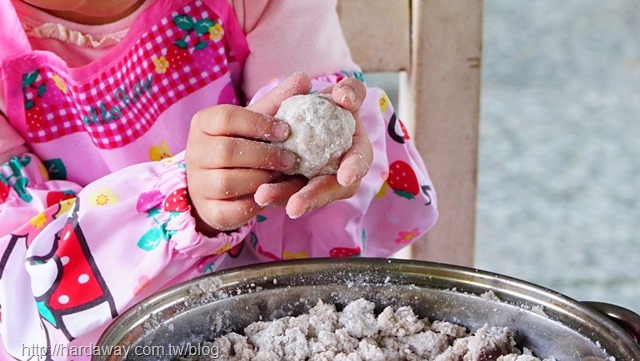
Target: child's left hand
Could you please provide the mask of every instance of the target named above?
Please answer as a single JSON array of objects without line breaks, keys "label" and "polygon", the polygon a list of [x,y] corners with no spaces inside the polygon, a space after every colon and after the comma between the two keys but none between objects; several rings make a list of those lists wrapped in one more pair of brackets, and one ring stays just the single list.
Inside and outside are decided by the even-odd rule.
[{"label": "child's left hand", "polygon": [[[286,205],[286,212],[292,218],[297,218],[311,210],[322,207],[336,200],[351,198],[358,190],[361,180],[366,174],[371,164],[373,156],[373,150],[369,139],[357,113],[366,96],[366,88],[364,84],[355,78],[345,78],[335,85],[320,91],[324,93],[330,93],[337,104],[353,113],[356,123],[352,146],[342,158],[337,175],[322,175],[308,180],[302,176],[288,177],[284,182],[263,184],[257,190],[254,197],[256,203],[263,206],[271,204],[280,205]],[[299,77],[301,84],[295,85],[310,86],[310,79],[305,75],[296,74],[292,77]]]}]

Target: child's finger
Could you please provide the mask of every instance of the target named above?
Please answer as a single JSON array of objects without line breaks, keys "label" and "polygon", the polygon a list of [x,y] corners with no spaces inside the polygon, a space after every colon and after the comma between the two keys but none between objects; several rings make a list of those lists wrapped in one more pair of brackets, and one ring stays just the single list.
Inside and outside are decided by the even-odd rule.
[{"label": "child's finger", "polygon": [[373,151],[371,143],[364,128],[358,118],[356,116],[356,128],[354,133],[352,146],[345,154],[342,159],[338,170],[337,177],[338,182],[343,186],[348,186],[362,179],[367,174],[373,159]]},{"label": "child's finger", "polygon": [[256,204],[251,195],[240,198],[231,200],[208,200],[203,202],[197,208],[197,214],[199,218],[212,228],[219,231],[227,231],[236,229],[240,227],[257,215],[263,208]]},{"label": "child's finger", "polygon": [[298,218],[311,210],[322,207],[336,200],[349,198],[355,194],[359,186],[359,182],[354,183],[350,186],[344,187],[339,184],[335,176],[331,175],[320,176],[310,179],[306,186],[298,192],[291,196],[286,205],[286,213],[291,218]]},{"label": "child's finger", "polygon": [[365,99],[367,90],[364,84],[360,81],[354,78],[345,78],[335,85],[331,92],[333,100],[342,107],[350,111],[355,112],[360,108]]},{"label": "child's finger", "polygon": [[241,107],[230,105],[221,105],[204,109],[198,112],[193,118],[192,127],[197,127],[202,133],[212,136],[220,136],[241,137],[269,141],[282,141],[286,140],[289,134],[289,128],[288,124],[271,116],[248,110]]},{"label": "child's finger", "polygon": [[194,159],[200,168],[208,169],[229,168],[256,168],[270,170],[276,170],[288,173],[294,170],[298,161],[296,155],[292,152],[272,144],[240,138],[224,137],[217,136],[211,137],[209,142],[203,142],[189,149],[187,153],[187,161]]},{"label": "child's finger", "polygon": [[290,197],[304,187],[308,181],[305,177],[299,176],[291,177],[284,181],[276,183],[268,183],[260,185],[255,192],[254,199],[256,203],[262,206],[273,205],[277,205],[281,206],[285,205]]},{"label": "child's finger", "polygon": [[246,107],[255,112],[263,113],[271,116],[275,115],[282,102],[291,96],[303,94],[308,94],[311,90],[311,79],[306,73],[295,73],[265,95],[265,96],[254,103]]},{"label": "child's finger", "polygon": [[365,85],[360,81],[354,78],[345,78],[336,84],[320,90],[318,93],[323,94],[331,94],[334,102],[340,106],[354,113],[360,108],[366,97],[367,90]]},{"label": "child's finger", "polygon": [[233,169],[220,169],[206,170],[199,172],[199,176],[194,178],[190,184],[191,187],[197,187],[200,191],[201,196],[205,199],[231,199],[255,193],[258,188],[261,184],[277,181],[282,177],[281,173],[277,172],[249,168],[245,169],[239,168]]}]

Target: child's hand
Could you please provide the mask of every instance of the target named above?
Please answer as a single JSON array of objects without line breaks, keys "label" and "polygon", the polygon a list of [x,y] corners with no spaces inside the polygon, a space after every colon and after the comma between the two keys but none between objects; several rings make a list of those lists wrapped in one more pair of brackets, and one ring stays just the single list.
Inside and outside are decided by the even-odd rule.
[{"label": "child's hand", "polygon": [[209,236],[214,236],[221,231],[232,230],[238,228],[254,217],[263,208],[254,202],[254,194],[261,184],[280,181],[284,177],[281,172],[290,171],[295,167],[296,157],[293,153],[267,143],[273,141],[283,141],[288,137],[289,129],[287,124],[273,118],[282,101],[294,95],[310,93],[311,85],[309,77],[301,75],[294,75],[274,89],[259,101],[245,108],[227,105],[216,106],[202,110],[193,117],[185,153],[187,176],[187,183],[198,231]]},{"label": "child's hand", "polygon": [[[371,164],[373,156],[372,146],[364,128],[359,119],[357,113],[366,96],[366,88],[363,83],[353,78],[346,78],[335,85],[321,91],[323,93],[330,93],[337,104],[352,112],[356,120],[356,128],[353,138],[353,145],[342,158],[337,175],[327,175],[319,176],[307,181],[305,177],[290,177],[283,182],[261,185],[255,193],[255,201],[260,205],[277,204],[286,205],[286,213],[293,218],[297,218],[309,211],[326,205],[335,200],[350,198],[357,192],[360,182],[367,172]],[[274,111],[267,114],[275,114]],[[310,88],[310,79],[308,87]]]}]

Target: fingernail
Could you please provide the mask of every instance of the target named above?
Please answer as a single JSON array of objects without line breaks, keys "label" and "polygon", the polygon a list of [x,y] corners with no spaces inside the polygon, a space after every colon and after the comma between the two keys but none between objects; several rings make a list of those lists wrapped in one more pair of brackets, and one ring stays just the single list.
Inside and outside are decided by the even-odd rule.
[{"label": "fingernail", "polygon": [[276,123],[273,128],[273,131],[276,138],[281,139],[285,139],[288,137],[289,131],[289,126],[285,123],[280,121],[276,121]]},{"label": "fingernail", "polygon": [[343,86],[344,95],[342,100],[344,103],[347,98],[350,100],[350,104],[355,104],[356,98],[356,94],[354,90],[351,86]]},{"label": "fingernail", "polygon": [[306,213],[309,209],[309,206],[305,206],[302,211],[296,214],[291,214],[288,216],[292,219],[296,219],[300,217]]},{"label": "fingernail", "polygon": [[350,176],[343,176],[338,178],[340,184],[345,187],[350,185],[354,183],[355,179],[356,178],[352,175],[348,175]]},{"label": "fingernail", "polygon": [[270,205],[271,203],[272,202],[268,201],[261,203],[256,201],[256,204],[258,204],[258,206],[262,207],[266,207]]},{"label": "fingernail", "polygon": [[288,151],[284,150],[282,150],[280,158],[282,166],[288,169],[293,167],[294,166],[296,162],[296,158],[294,154]]},{"label": "fingernail", "polygon": [[258,200],[256,195],[254,195],[254,200],[258,206],[263,207],[265,207],[271,204],[271,201],[267,200],[265,201],[260,201]]}]

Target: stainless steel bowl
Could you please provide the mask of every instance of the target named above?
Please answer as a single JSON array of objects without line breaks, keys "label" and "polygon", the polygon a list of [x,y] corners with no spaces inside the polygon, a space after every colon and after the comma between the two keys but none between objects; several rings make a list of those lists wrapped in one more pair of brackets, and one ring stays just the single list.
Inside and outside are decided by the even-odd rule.
[{"label": "stainless steel bowl", "polygon": [[[128,346],[139,355],[129,355],[128,360],[172,359],[168,346],[195,345],[231,331],[240,331],[251,322],[304,313],[320,299],[342,306],[362,296],[374,302],[379,312],[386,306],[410,305],[419,316],[454,322],[474,330],[486,324],[508,327],[515,331],[519,347],[528,347],[539,357],[555,356],[559,360],[598,360],[613,356],[618,361],[640,361],[640,346],[618,324],[594,308],[547,289],[516,279],[475,269],[418,261],[356,258],[343,260],[323,259],[277,262],[229,270],[208,275],[171,288],[147,299],[120,316],[104,333],[98,343],[102,346]],[[94,355],[95,360],[123,360],[121,355]],[[500,301],[481,297],[491,290]],[[637,328],[639,317],[630,322]]]}]

